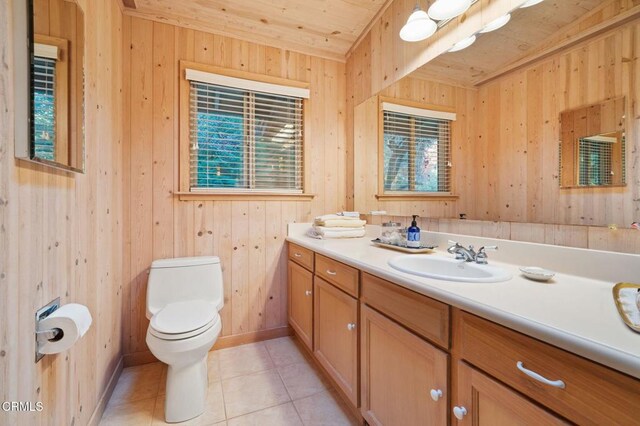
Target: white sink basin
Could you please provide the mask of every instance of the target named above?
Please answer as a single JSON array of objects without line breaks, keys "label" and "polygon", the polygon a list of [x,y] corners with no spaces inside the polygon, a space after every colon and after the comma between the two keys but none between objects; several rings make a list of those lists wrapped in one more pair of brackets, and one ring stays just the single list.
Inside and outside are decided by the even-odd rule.
[{"label": "white sink basin", "polygon": [[490,283],[506,281],[513,277],[509,272],[502,268],[491,265],[480,265],[478,264],[436,255],[405,255],[393,258],[388,261],[389,265],[393,268],[403,272],[424,277],[452,281],[478,283]]}]

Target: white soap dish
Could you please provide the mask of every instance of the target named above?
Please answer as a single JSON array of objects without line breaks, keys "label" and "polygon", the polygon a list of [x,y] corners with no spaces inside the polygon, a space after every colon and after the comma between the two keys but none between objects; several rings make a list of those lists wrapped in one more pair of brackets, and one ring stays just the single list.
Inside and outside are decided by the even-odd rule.
[{"label": "white soap dish", "polygon": [[525,277],[537,281],[548,281],[555,276],[555,272],[538,267],[521,267],[520,270]]}]

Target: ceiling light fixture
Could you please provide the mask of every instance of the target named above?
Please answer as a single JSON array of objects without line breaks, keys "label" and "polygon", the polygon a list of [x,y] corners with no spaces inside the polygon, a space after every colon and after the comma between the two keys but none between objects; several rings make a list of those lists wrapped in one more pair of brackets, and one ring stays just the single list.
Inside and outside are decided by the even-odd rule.
[{"label": "ceiling light fixture", "polygon": [[460,15],[467,11],[471,5],[471,0],[436,0],[431,6],[428,11],[429,17],[437,21],[451,19]]},{"label": "ceiling light fixture", "polygon": [[505,25],[509,22],[511,18],[511,14],[506,14],[492,21],[483,28],[480,32],[481,33],[486,33],[497,30]]},{"label": "ceiling light fixture", "polygon": [[527,8],[535,5],[540,3],[545,0],[529,0],[520,6],[520,8]]},{"label": "ceiling light fixture", "polygon": [[436,32],[437,26],[435,22],[431,20],[426,12],[421,9],[417,3],[415,8],[405,24],[400,31],[400,36],[402,40],[409,42],[415,42],[425,40]]},{"label": "ceiling light fixture", "polygon": [[473,35],[460,41],[456,43],[450,48],[448,52],[456,52],[464,49],[472,45],[476,40],[476,35]]}]

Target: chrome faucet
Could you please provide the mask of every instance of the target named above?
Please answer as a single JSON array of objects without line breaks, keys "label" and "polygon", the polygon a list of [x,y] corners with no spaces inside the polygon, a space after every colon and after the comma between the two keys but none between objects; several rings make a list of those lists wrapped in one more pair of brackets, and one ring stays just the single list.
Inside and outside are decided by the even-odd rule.
[{"label": "chrome faucet", "polygon": [[464,260],[467,262],[475,262],[478,264],[487,264],[488,262],[487,250],[498,250],[498,246],[484,246],[479,249],[478,252],[475,252],[474,248],[471,244],[468,248],[465,248],[457,242],[449,240],[450,247],[446,250],[450,253],[456,255],[456,259],[460,260]]}]

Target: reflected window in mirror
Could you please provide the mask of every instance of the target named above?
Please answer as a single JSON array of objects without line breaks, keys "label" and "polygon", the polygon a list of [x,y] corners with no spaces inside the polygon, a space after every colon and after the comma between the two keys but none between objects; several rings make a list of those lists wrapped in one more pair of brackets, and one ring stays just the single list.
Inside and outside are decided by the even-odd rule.
[{"label": "reflected window in mirror", "polygon": [[61,162],[66,163],[68,159],[68,114],[66,110],[69,102],[68,97],[69,76],[68,67],[68,41],[63,39],[35,34],[32,71],[33,109],[33,133],[34,153],[35,157],[53,162]]},{"label": "reflected window in mirror", "polygon": [[[30,47],[21,51],[16,50],[16,68],[21,75],[16,81],[17,110],[28,118],[28,123],[24,123],[25,128],[16,131],[15,154],[17,158],[69,171],[84,172],[84,13],[75,0],[53,0],[41,1],[15,0],[16,9],[15,38]],[[30,25],[21,24],[18,16],[25,16]],[[17,46],[23,43],[16,41]]]},{"label": "reflected window in mirror", "polygon": [[606,134],[589,136],[579,139],[579,186],[604,186],[613,185],[616,177],[616,171],[622,170],[621,177],[621,184],[625,183],[624,163],[625,143],[625,138],[623,132],[617,132]]},{"label": "reflected window in mirror", "polygon": [[564,188],[599,187],[613,187],[626,185],[626,154],[624,98],[618,98],[561,113],[560,174],[560,186]]},{"label": "reflected window in mirror", "polygon": [[383,194],[434,194],[451,192],[451,127],[456,114],[388,102],[382,102],[382,121],[383,125],[382,140],[382,180]]}]

